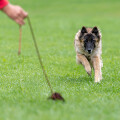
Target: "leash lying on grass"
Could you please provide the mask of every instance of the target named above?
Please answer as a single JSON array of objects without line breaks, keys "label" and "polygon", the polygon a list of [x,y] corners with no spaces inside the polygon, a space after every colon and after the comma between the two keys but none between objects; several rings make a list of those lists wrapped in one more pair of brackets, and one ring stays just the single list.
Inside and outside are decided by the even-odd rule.
[{"label": "leash lying on grass", "polygon": [[[30,20],[30,19],[31,18],[27,17],[28,22],[32,36],[34,42],[34,46],[35,46],[39,61],[42,68],[43,72],[44,75],[48,85],[50,89],[52,95],[48,98],[54,100],[60,100],[64,101],[64,99],[59,93],[53,92],[53,90],[49,80],[46,72],[43,65],[40,54],[38,48],[34,33],[32,27]],[[22,29],[20,26],[19,31],[20,32],[19,36],[20,34],[19,39],[19,46],[18,55],[20,55],[21,51],[21,39],[22,33]]]}]

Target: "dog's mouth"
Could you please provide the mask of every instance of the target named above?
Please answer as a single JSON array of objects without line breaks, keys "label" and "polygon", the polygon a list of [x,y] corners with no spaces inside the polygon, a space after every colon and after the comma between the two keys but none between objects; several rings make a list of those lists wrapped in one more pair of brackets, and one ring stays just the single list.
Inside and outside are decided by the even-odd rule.
[{"label": "dog's mouth", "polygon": [[93,53],[93,50],[88,50],[84,49],[86,53],[90,54],[89,55]]}]

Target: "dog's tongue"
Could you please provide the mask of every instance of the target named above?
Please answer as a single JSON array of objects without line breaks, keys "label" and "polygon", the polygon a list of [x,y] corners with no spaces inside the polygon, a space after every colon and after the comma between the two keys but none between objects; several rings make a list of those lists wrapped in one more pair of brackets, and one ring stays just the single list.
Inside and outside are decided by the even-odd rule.
[{"label": "dog's tongue", "polygon": [[54,93],[50,96],[52,97],[49,97],[50,99],[55,100],[60,100],[65,101],[63,97],[58,93]]}]

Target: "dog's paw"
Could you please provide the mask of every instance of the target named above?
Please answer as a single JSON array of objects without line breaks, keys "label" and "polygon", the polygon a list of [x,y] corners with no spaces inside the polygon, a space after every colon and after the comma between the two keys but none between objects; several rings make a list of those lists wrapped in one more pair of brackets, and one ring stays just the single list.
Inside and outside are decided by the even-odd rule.
[{"label": "dog's paw", "polygon": [[87,71],[87,73],[90,77],[91,75],[91,71]]},{"label": "dog's paw", "polygon": [[100,79],[101,80],[98,76],[96,79],[95,77],[95,83],[100,83]]},{"label": "dog's paw", "polygon": [[86,67],[85,68],[85,69],[88,75],[91,76],[91,68],[92,67],[88,66]]}]

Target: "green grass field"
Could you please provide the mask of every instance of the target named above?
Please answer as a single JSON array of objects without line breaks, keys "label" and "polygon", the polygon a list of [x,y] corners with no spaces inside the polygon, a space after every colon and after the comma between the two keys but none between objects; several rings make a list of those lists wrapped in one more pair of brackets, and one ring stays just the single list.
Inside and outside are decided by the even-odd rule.
[{"label": "green grass field", "polygon": [[[5,15],[1,11],[0,16],[0,120],[120,120],[120,49],[120,0],[103,0],[99,1],[95,0],[59,0],[61,1],[53,0],[31,0],[27,1],[23,0],[11,0],[11,3],[20,5],[29,13],[37,41],[44,65],[53,88],[55,92],[60,92],[63,96],[65,98],[66,102],[47,100],[48,96],[50,96],[50,91],[43,75],[36,53],[28,25],[26,20],[26,24],[23,28],[22,45],[22,54],[19,56],[17,55],[18,49],[19,27],[11,20]],[[92,76],[93,77],[89,77],[82,66],[76,64],[75,56],[76,56],[73,43],[75,34],[82,26],[88,26],[90,27],[97,26],[101,29],[102,35],[103,52],[102,57],[104,66],[102,70],[103,74],[103,81],[99,84],[94,84],[94,72]]]}]

